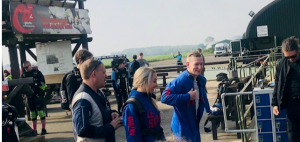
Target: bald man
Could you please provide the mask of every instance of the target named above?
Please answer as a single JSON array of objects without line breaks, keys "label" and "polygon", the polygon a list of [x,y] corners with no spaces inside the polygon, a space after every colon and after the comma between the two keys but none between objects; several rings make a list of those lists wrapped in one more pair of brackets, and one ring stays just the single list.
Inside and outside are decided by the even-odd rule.
[{"label": "bald man", "polygon": [[21,77],[24,78],[33,77],[34,81],[31,85],[31,89],[35,92],[33,94],[29,95],[27,93],[26,99],[27,97],[27,103],[30,110],[30,115],[32,122],[32,127],[36,135],[38,134],[37,131],[37,115],[39,116],[42,124],[42,129],[40,134],[43,135],[47,133],[46,128],[46,120],[44,112],[44,102],[43,98],[45,94],[45,92],[44,91],[47,85],[45,84],[45,80],[43,75],[39,70],[35,69],[33,69],[31,64],[28,60],[23,63],[23,67],[25,70]]}]

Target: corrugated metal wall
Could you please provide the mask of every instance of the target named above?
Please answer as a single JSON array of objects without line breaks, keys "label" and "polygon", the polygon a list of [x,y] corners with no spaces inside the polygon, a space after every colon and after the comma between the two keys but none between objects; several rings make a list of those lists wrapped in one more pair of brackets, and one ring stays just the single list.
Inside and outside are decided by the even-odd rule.
[{"label": "corrugated metal wall", "polygon": [[246,34],[246,38],[256,38],[257,36],[257,26],[267,25],[268,27],[268,36],[276,36],[277,38],[277,45],[281,45],[282,40],[293,35],[299,38],[300,38],[300,0],[275,0],[258,12],[253,18],[250,22],[247,28]]}]

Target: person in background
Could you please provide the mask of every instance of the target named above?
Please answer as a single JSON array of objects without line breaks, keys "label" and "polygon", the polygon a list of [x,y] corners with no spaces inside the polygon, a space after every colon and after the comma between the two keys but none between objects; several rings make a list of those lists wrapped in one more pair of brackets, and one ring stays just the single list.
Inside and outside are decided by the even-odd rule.
[{"label": "person in background", "polygon": [[23,68],[25,69],[25,73],[22,74],[21,78],[24,78],[33,77],[33,82],[34,83],[30,84],[31,88],[34,92],[34,93],[30,95],[26,95],[27,99],[27,103],[30,110],[30,115],[32,123],[32,127],[36,135],[37,134],[37,115],[39,116],[42,124],[41,136],[47,133],[46,128],[46,118],[44,112],[44,97],[45,93],[44,91],[47,86],[43,75],[39,70],[35,69],[33,69],[31,63],[28,61],[24,61],[23,64]]},{"label": "person in background", "polygon": [[128,87],[132,87],[131,84],[130,74],[129,73],[125,67],[127,63],[125,61],[123,58],[120,58],[118,61],[118,66],[115,71],[112,71],[111,80],[112,78],[112,84],[114,89],[115,95],[118,105],[118,111],[120,114],[121,107],[122,109],[123,103],[124,103],[127,101],[129,92],[131,89]]},{"label": "person in background", "polygon": [[147,62],[144,58],[143,60],[143,53],[140,53],[139,55],[139,59],[137,60],[140,64],[140,67],[143,67],[147,64],[149,68],[149,65],[148,60]]},{"label": "person in background", "polygon": [[200,134],[199,130],[200,130],[199,126],[204,110],[204,108],[208,114],[210,112],[210,108],[205,88],[206,84],[206,78],[201,74],[203,66],[203,59],[199,51],[191,51],[187,56],[186,67],[187,65],[187,70],[182,73],[176,78],[167,85],[166,88],[162,94],[161,101],[162,103],[170,105],[174,107],[174,111],[173,116],[171,123],[171,129],[175,137],[176,141],[183,141],[201,142]]},{"label": "person in background", "polygon": [[[261,72],[257,73],[256,77],[256,81],[259,81],[259,79],[264,79],[264,78],[266,75],[267,71],[266,70],[266,66],[268,66],[268,64],[269,63],[265,62],[264,67],[262,70],[263,71],[259,71]],[[264,60],[265,59],[260,59],[262,60],[257,61],[255,65],[255,68],[258,68],[263,64]],[[262,57],[260,56],[258,56],[258,59]]]},{"label": "person in background", "polygon": [[284,59],[283,57],[276,66],[275,83],[272,101],[273,111],[274,115],[279,115],[282,109],[286,109],[287,113],[287,130],[289,142],[300,142],[300,65],[299,44],[299,40],[293,36],[286,39],[282,42],[282,51],[284,55]]},{"label": "person in background", "polygon": [[111,110],[109,101],[106,98],[102,91],[98,89],[105,86],[105,81],[107,76],[105,67],[102,62],[102,61],[96,58],[91,58],[93,59],[88,59],[81,64],[80,71],[83,81],[79,88],[76,92],[73,99],[71,109],[72,107],[72,118],[74,133],[74,140],[77,142],[115,142],[115,130],[119,128],[122,124],[122,119],[119,115],[115,110]]},{"label": "person in background", "polygon": [[205,68],[204,64],[205,66],[205,58],[202,52],[202,49],[198,48],[197,50],[201,55],[203,59],[203,66],[202,73],[201,73],[204,77]]},{"label": "person in background", "polygon": [[138,61],[137,60],[137,55],[133,55],[133,61],[130,63],[129,68],[130,75],[133,76],[137,69],[140,68],[140,65]]},{"label": "person in background", "polygon": [[12,80],[12,77],[10,73],[6,70],[4,70],[4,75],[5,79],[3,80],[8,80],[6,81],[11,80]]},{"label": "person in background", "polygon": [[[182,55],[180,54],[180,50],[179,52],[178,50],[177,55],[175,55],[175,57],[173,52],[173,57],[176,58],[177,58],[177,65],[183,65],[182,60]],[[178,74],[180,71],[177,71]]]},{"label": "person in background", "polygon": [[124,58],[124,59],[126,63],[127,63],[125,67],[126,67],[128,70],[129,66],[130,61],[129,60],[126,56],[126,54]]},{"label": "person in background", "polygon": [[248,56],[249,54],[248,50],[245,46],[243,49],[242,55],[244,56]]},{"label": "person in background", "polygon": [[160,112],[157,107],[156,102],[151,96],[154,92],[154,91],[157,86],[157,75],[155,71],[151,68],[147,67],[140,67],[134,75],[134,87],[131,92],[129,100],[133,99],[139,102],[144,110],[145,114],[141,116],[138,110],[137,104],[128,103],[124,106],[123,113],[123,124],[126,132],[126,136],[127,142],[152,142],[156,141],[165,140],[165,135],[164,137],[163,129],[161,126],[161,121]]},{"label": "person in background", "polygon": [[72,100],[75,93],[78,89],[82,83],[82,78],[80,73],[80,69],[81,65],[84,61],[93,57],[93,54],[87,50],[86,49],[82,49],[78,51],[77,51],[75,55],[75,60],[77,64],[77,67],[76,67],[71,71],[67,73],[66,72],[65,78],[66,78],[62,85],[65,87],[65,93],[67,96],[67,98],[70,106],[72,104]]}]

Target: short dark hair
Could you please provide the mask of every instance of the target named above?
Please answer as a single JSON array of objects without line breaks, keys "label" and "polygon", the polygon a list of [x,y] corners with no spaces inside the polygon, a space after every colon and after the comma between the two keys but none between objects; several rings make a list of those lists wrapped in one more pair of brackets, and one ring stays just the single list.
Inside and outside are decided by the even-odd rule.
[{"label": "short dark hair", "polygon": [[93,54],[87,50],[86,49],[83,49],[79,50],[77,53],[76,51],[75,57],[76,63],[79,64],[79,60],[83,60],[81,61],[83,62],[88,59],[88,57],[94,56],[93,55]]},{"label": "short dark hair", "polygon": [[9,70],[7,70],[5,68],[4,73],[7,73],[9,75],[11,74],[7,71]]},{"label": "short dark hair", "polygon": [[202,49],[200,48],[196,49],[200,52],[202,52]]},{"label": "short dark hair", "polygon": [[119,58],[118,61],[118,65],[122,64],[125,60],[124,58]]},{"label": "short dark hair", "polygon": [[298,39],[294,36],[292,36],[286,39],[282,42],[282,51],[299,51],[299,39]]},{"label": "short dark hair", "polygon": [[133,59],[137,59],[137,55],[133,55]]},{"label": "short dark hair", "polygon": [[142,51],[139,55],[142,56],[143,56],[143,55]]}]

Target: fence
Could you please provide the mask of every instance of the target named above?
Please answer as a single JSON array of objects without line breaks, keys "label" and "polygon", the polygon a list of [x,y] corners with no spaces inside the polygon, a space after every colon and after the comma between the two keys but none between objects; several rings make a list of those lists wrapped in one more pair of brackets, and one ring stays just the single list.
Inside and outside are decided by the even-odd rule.
[{"label": "fence", "polygon": [[[228,126],[226,110],[227,109],[223,109],[224,117],[225,128],[225,132],[229,133],[233,133],[240,132],[243,142],[248,141],[247,134],[247,132],[253,132],[257,130],[253,129],[245,129],[246,127],[246,118],[248,114],[253,106],[253,99],[252,101],[247,109],[247,111],[243,100],[244,95],[248,95],[253,93],[251,92],[244,92],[248,87],[251,83],[253,88],[257,83],[255,78],[258,73],[262,73],[263,78],[266,79],[266,75],[264,69],[268,68],[270,73],[270,78],[271,82],[274,78],[275,74],[275,69],[277,64],[277,60],[278,56],[277,52],[280,47],[276,47],[274,48],[270,49],[270,54],[269,54],[254,61],[246,65],[239,68],[240,72],[240,78],[244,78],[247,76],[245,71],[247,69],[249,69],[249,74],[248,76],[251,76],[250,80],[249,80],[241,91],[237,93],[223,93],[221,96],[223,108],[226,108],[225,103],[225,96],[232,96],[236,95],[236,104],[238,116],[238,124],[240,129],[238,130],[229,130]],[[257,70],[255,67],[255,71],[252,75],[252,68],[255,64],[257,62],[262,60],[264,60],[260,67]],[[267,61],[269,62],[268,66],[266,66]],[[241,76],[244,75],[243,77]]]}]

